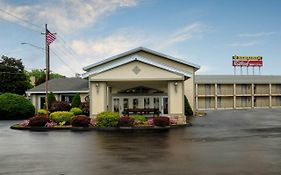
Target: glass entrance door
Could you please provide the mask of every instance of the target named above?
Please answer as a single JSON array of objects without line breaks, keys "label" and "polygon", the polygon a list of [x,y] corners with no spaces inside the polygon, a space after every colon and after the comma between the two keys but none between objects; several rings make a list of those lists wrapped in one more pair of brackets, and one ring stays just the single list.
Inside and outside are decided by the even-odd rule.
[{"label": "glass entrance door", "polygon": [[163,97],[163,114],[168,114],[168,97]]}]

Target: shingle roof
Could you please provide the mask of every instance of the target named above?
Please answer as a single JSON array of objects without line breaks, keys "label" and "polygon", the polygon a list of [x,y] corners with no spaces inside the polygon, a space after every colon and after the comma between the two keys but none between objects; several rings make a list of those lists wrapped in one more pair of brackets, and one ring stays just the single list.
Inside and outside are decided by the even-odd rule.
[{"label": "shingle roof", "polygon": [[200,84],[213,83],[222,83],[231,84],[236,83],[247,84],[254,83],[258,84],[269,83],[281,84],[281,76],[275,75],[195,75],[195,82]]},{"label": "shingle roof", "polygon": [[99,62],[92,64],[83,68],[84,71],[87,71],[92,68],[106,63],[114,60],[127,55],[133,54],[140,51],[145,51],[145,52],[160,56],[174,61],[177,62],[193,67],[198,70],[201,67],[193,63],[180,59],[164,54],[144,47],[138,47],[134,49],[132,49],[130,50],[117,55],[111,57],[103,60]]},{"label": "shingle roof", "polygon": [[[48,90],[55,93],[61,92],[61,93],[80,92],[86,92],[89,90],[88,85],[88,80],[83,79],[79,78],[59,78],[55,79],[52,79],[48,81]],[[45,91],[45,83],[43,83],[31,89],[27,90],[27,93],[44,93]]]}]

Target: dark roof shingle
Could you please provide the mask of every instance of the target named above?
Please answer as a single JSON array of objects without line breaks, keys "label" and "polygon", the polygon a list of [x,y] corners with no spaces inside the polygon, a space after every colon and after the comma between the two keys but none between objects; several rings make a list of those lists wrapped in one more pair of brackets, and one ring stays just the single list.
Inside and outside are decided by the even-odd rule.
[{"label": "dark roof shingle", "polygon": [[[48,90],[52,92],[62,92],[79,91],[84,91],[84,92],[89,90],[88,84],[88,80],[83,79],[79,78],[59,78],[55,79],[52,79],[48,81]],[[45,83],[43,83],[31,89],[27,90],[27,93],[34,93],[45,92]]]}]

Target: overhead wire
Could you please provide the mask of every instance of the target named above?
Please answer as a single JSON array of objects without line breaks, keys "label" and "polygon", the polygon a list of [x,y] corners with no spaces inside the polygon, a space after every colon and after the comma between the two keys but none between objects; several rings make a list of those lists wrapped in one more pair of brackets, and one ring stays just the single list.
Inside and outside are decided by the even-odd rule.
[{"label": "overhead wire", "polygon": [[[0,8],[0,12],[4,13],[17,19],[18,20],[19,20],[36,28],[42,30],[43,28],[38,25],[31,22],[23,18],[17,16]],[[70,52],[72,53],[63,51],[65,53],[71,56],[76,60],[74,54],[76,54],[78,56],[72,48],[73,47],[68,46],[68,48],[65,46],[67,46],[67,42],[61,37],[63,36],[57,35],[58,37],[62,42],[64,49],[68,51],[72,51]],[[52,53],[63,63],[73,72],[73,69],[58,55],[55,51],[51,50]],[[31,30],[36,32],[40,32],[41,34],[41,31],[32,29],[33,28],[27,27],[25,27]],[[44,48],[39,47],[35,45],[29,44],[39,49],[43,49],[44,51]],[[16,23],[5,19],[2,16],[2,19],[11,23]],[[17,22],[16,24],[18,24]],[[59,50],[58,48],[57,50]]]}]

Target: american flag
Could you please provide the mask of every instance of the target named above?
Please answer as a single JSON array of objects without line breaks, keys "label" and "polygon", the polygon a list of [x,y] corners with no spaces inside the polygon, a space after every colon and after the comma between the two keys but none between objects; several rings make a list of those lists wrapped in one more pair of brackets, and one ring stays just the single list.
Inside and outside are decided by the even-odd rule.
[{"label": "american flag", "polygon": [[55,34],[50,32],[51,31],[47,30],[47,37],[46,35],[47,39],[46,43],[47,41],[47,45],[50,45],[56,38]]}]

